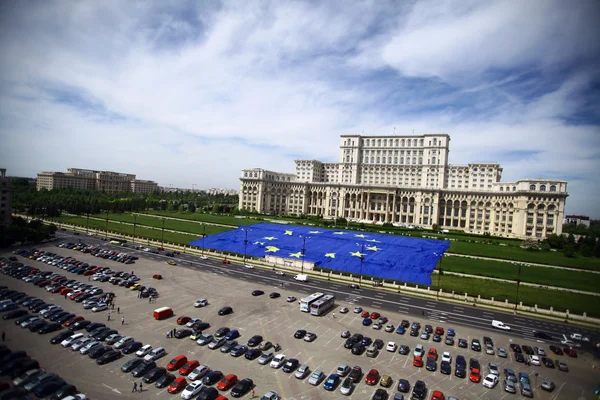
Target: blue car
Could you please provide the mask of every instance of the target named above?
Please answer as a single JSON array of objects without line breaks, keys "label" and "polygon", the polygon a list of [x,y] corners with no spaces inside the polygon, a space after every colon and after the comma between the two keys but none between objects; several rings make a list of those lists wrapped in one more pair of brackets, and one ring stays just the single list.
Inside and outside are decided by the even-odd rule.
[{"label": "blue car", "polygon": [[366,347],[367,347],[372,343],[372,339],[369,337],[364,337],[361,342],[362,345]]},{"label": "blue car", "polygon": [[332,391],[336,388],[339,382],[340,378],[339,376],[335,374],[331,374],[324,383],[323,387],[324,387],[325,390]]},{"label": "blue car", "polygon": [[223,337],[227,340],[232,340],[237,338],[240,337],[239,331],[235,329],[230,331]]},{"label": "blue car", "polygon": [[372,323],[373,322],[371,318],[367,317],[368,318],[364,318],[362,324],[364,326],[370,326]]},{"label": "blue car", "polygon": [[399,325],[396,331],[397,334],[404,334],[405,332],[405,327],[401,325]]},{"label": "blue car", "polygon": [[447,332],[447,336],[452,337],[456,336],[455,335],[455,332],[453,328],[448,328]]}]

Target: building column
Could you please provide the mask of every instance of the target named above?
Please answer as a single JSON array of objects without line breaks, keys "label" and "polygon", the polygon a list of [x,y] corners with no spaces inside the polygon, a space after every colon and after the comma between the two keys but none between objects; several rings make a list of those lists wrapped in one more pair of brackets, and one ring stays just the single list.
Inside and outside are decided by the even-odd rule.
[{"label": "building column", "polygon": [[385,214],[384,216],[385,220],[383,221],[384,223],[389,222],[389,197],[390,195],[387,191],[386,193],[385,210]]},{"label": "building column", "polygon": [[392,223],[395,223],[396,221],[396,192],[394,192],[393,195],[392,213]]}]

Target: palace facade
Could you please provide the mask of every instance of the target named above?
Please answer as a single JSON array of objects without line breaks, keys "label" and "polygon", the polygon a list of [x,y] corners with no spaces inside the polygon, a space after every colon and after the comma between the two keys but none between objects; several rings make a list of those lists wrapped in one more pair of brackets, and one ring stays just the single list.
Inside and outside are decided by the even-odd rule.
[{"label": "palace facade", "polygon": [[400,226],[448,229],[505,237],[542,239],[553,233],[561,234],[567,190],[567,181],[548,179],[524,179],[513,182],[501,182],[502,168],[498,163],[480,162],[463,165],[450,165],[448,159],[450,136],[445,134],[428,134],[419,136],[376,136],[342,135],[340,139],[339,163],[326,163],[315,160],[296,160],[296,174],[281,173],[257,168],[242,170],[240,179],[239,208],[266,214],[297,214],[320,215],[327,219],[342,218],[356,222],[382,224],[389,223]]}]

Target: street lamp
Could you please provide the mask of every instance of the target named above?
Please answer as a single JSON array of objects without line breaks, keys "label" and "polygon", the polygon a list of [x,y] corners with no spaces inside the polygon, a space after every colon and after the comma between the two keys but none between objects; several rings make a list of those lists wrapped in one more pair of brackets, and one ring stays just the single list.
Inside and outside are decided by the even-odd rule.
[{"label": "street lamp", "polygon": [[441,255],[434,253],[435,255],[440,257],[439,262],[438,279],[437,286],[437,290],[436,297],[438,301],[439,299],[440,285],[440,281],[442,273],[443,252]]},{"label": "street lamp", "polygon": [[302,253],[301,271],[301,274],[305,273],[304,272],[304,259],[306,248],[306,236],[303,236],[303,248],[301,249]]},{"label": "street lamp", "polygon": [[161,250],[164,250],[164,232],[165,222],[165,218],[162,218],[162,227],[161,244]]},{"label": "street lamp", "polygon": [[206,233],[205,232],[206,228],[206,224],[204,222],[203,224],[203,232],[202,243],[202,247],[201,256],[204,256],[205,240]]},{"label": "street lamp", "polygon": [[519,294],[520,278],[522,264],[519,263],[518,266],[518,274],[516,292],[516,298],[515,303],[514,312],[517,313],[518,299]]},{"label": "street lamp", "polygon": [[245,230],[244,250],[244,256],[243,260],[244,264],[246,263],[247,251],[248,235],[248,230]]},{"label": "street lamp", "polygon": [[108,210],[106,210],[106,218],[105,235],[105,240],[107,240],[108,226]]},{"label": "street lamp", "polygon": [[134,219],[133,228],[133,242],[135,245],[135,236],[136,224],[136,220],[137,214],[133,214]]},{"label": "street lamp", "polygon": [[360,262],[360,266],[359,281],[359,285],[362,285],[362,274],[364,255],[363,256],[364,250],[364,241],[361,245]]},{"label": "street lamp", "polygon": [[89,223],[90,211],[90,207],[88,203],[87,215],[86,230],[86,234],[89,234]]}]

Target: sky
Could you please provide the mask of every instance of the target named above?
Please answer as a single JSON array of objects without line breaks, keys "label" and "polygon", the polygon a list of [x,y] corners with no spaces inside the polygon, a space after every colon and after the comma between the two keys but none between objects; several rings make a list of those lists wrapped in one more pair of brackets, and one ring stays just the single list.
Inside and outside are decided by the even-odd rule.
[{"label": "sky", "polygon": [[246,167],[293,173],[295,159],[338,160],[340,134],[374,135],[444,133],[451,135],[449,163],[462,165],[480,161],[497,161],[503,166],[503,182],[535,177],[568,180],[567,213],[600,218],[600,29],[600,2],[592,0],[477,1],[267,1],[45,1],[9,0],[0,2],[0,162],[12,176],[34,176],[41,171],[65,171],[69,167],[135,173],[139,179],[156,180],[160,185],[187,188],[239,188],[240,171]]}]

